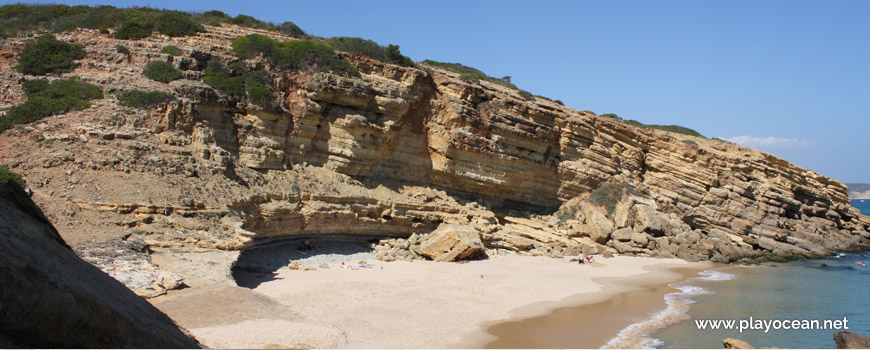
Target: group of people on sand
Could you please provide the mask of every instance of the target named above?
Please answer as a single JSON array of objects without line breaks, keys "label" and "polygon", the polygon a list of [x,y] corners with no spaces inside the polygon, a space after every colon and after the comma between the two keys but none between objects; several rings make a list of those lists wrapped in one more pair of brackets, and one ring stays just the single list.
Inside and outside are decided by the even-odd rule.
[{"label": "group of people on sand", "polygon": [[570,262],[577,261],[579,265],[580,264],[589,263],[593,263],[594,261],[594,255],[590,255],[586,256],[585,254],[581,253],[577,259],[571,259]]}]

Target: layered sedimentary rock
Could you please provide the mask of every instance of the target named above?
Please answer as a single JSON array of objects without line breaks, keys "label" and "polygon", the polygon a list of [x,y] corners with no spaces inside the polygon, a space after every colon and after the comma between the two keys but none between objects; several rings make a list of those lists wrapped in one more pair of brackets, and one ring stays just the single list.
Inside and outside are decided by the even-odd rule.
[{"label": "layered sedimentary rock", "polygon": [[11,182],[0,186],[0,278],[3,282],[0,288],[0,343],[4,347],[59,348],[199,348],[197,342],[187,337],[171,319],[97,268],[79,259],[63,240],[51,224],[20,187]]},{"label": "layered sedimentary rock", "polygon": [[[3,134],[0,160],[28,177],[38,202],[61,223],[60,232],[71,237],[75,247],[88,245],[76,232],[87,223],[98,237],[137,236],[155,248],[241,250],[257,240],[306,235],[351,234],[405,238],[430,232],[443,223],[474,226],[490,253],[506,252],[558,256],[582,251],[669,256],[727,262],[764,253],[819,255],[867,241],[870,221],[849,205],[845,185],[765,153],[723,141],[643,129],[581,112],[541,99],[525,100],[517,91],[483,81],[469,84],[456,74],[427,66],[401,67],[342,53],[363,74],[358,78],[320,72],[279,69],[256,57],[243,64],[268,69],[277,97],[272,106],[260,107],[224,95],[198,80],[209,58],[232,62],[231,39],[253,31],[241,27],[212,27],[196,37],[170,38],[156,36],[138,41],[115,40],[93,31],[80,30],[58,35],[63,40],[84,44],[88,54],[74,74],[110,93],[135,88],[173,92],[179,99],[149,111],[121,108],[110,98],[96,101],[91,109],[51,118]],[[185,79],[163,84],[142,77],[140,71],[149,60],[169,60],[185,73]],[[630,190],[609,210],[589,200],[589,194],[607,184],[622,184]],[[6,40],[2,64],[12,65],[27,38]],[[174,57],[158,53],[162,45],[180,46],[184,54]],[[5,84],[1,96],[21,96],[18,84]],[[130,56],[119,57],[113,46],[120,43],[131,48]],[[21,79],[20,73],[4,73],[4,83]],[[294,39],[270,33],[279,40]]]}]

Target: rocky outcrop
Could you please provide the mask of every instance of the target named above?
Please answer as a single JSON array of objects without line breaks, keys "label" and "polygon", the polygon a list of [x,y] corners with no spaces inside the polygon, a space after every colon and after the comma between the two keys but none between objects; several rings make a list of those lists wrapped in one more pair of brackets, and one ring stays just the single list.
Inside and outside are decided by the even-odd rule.
[{"label": "rocky outcrop", "polygon": [[[768,254],[822,255],[870,241],[870,220],[849,205],[845,185],[773,156],[732,143],[634,127],[539,99],[528,101],[517,92],[489,82],[469,83],[450,72],[431,67],[401,67],[342,53],[362,74],[356,78],[321,72],[272,69],[267,61],[256,57],[241,63],[268,69],[277,100],[268,107],[258,107],[220,93],[198,80],[209,58],[233,62],[231,39],[252,32],[236,26],[206,27],[207,32],[192,37],[170,38],[157,35],[137,41],[118,40],[88,29],[58,34],[59,39],[84,44],[87,54],[80,67],[70,74],[101,87],[109,95],[132,88],[172,92],[179,99],[147,111],[119,107],[111,97],[94,101],[91,109],[48,118],[0,134],[0,161],[26,176],[38,201],[74,248],[86,251],[93,240],[141,239],[155,249],[243,250],[255,241],[307,235],[354,235],[405,239],[430,233],[443,224],[467,225],[477,231],[488,253],[514,253],[557,257],[581,252],[679,257],[691,260],[733,261]],[[164,85],[143,77],[140,72],[148,60],[169,60],[185,73],[185,78]],[[4,40],[1,63],[11,67],[28,39],[24,37]],[[20,73],[6,72],[0,75],[0,96],[20,97]],[[594,195],[618,183],[626,194],[603,206]],[[383,257],[414,258],[415,252],[390,245]],[[181,57],[159,54],[161,47],[171,44],[183,49]],[[114,47],[120,43],[130,48],[130,59],[119,59]],[[279,40],[295,39],[270,33]]]},{"label": "rocky outcrop", "polygon": [[842,332],[837,332],[832,335],[836,344],[836,349],[866,349],[870,348],[870,337],[851,332],[846,331]]},{"label": "rocky outcrop", "polygon": [[10,182],[0,186],[0,278],[3,282],[0,288],[0,315],[0,343],[4,347],[59,348],[198,348],[197,342],[191,339],[166,316],[118,282],[79,258],[64,242],[48,220],[19,186]]}]

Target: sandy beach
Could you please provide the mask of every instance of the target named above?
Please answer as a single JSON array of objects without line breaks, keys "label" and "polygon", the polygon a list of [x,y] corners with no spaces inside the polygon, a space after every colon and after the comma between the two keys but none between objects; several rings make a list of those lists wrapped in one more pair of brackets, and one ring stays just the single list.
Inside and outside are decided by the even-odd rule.
[{"label": "sandy beach", "polygon": [[[336,261],[314,271],[279,269],[273,274],[251,273],[235,276],[241,288],[229,283],[177,291],[151,301],[192,333],[205,345],[218,348],[313,347],[324,348],[481,348],[498,339],[484,330],[493,325],[545,315],[559,308],[598,303],[630,291],[661,288],[664,284],[680,280],[712,266],[708,263],[690,263],[682,260],[633,257],[601,258],[593,264],[579,265],[564,259],[507,255],[468,263],[402,262],[366,261],[366,267],[360,267],[359,261],[346,262],[346,268]],[[616,334],[627,325],[656,311],[657,307],[636,308],[626,305],[612,321],[588,330],[597,343],[603,334]]]}]

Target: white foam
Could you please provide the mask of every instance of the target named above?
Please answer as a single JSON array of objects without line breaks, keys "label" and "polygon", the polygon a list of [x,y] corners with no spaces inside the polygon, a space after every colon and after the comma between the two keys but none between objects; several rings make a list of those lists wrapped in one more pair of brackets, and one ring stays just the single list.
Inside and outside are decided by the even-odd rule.
[{"label": "white foam", "polygon": [[713,270],[709,270],[698,273],[705,277],[698,277],[695,279],[706,281],[719,281],[732,280],[736,278],[736,275]]},{"label": "white foam", "polygon": [[[650,336],[653,332],[683,320],[689,319],[688,312],[691,304],[695,302],[691,297],[707,294],[713,294],[713,292],[698,286],[681,283],[668,285],[681,291],[667,294],[664,297],[667,308],[648,319],[631,325],[621,331],[601,348],[642,348],[647,349],[654,348],[664,345],[664,341]],[[721,281],[735,279],[737,275],[711,270],[700,272],[703,277],[696,277],[688,280]]]}]

